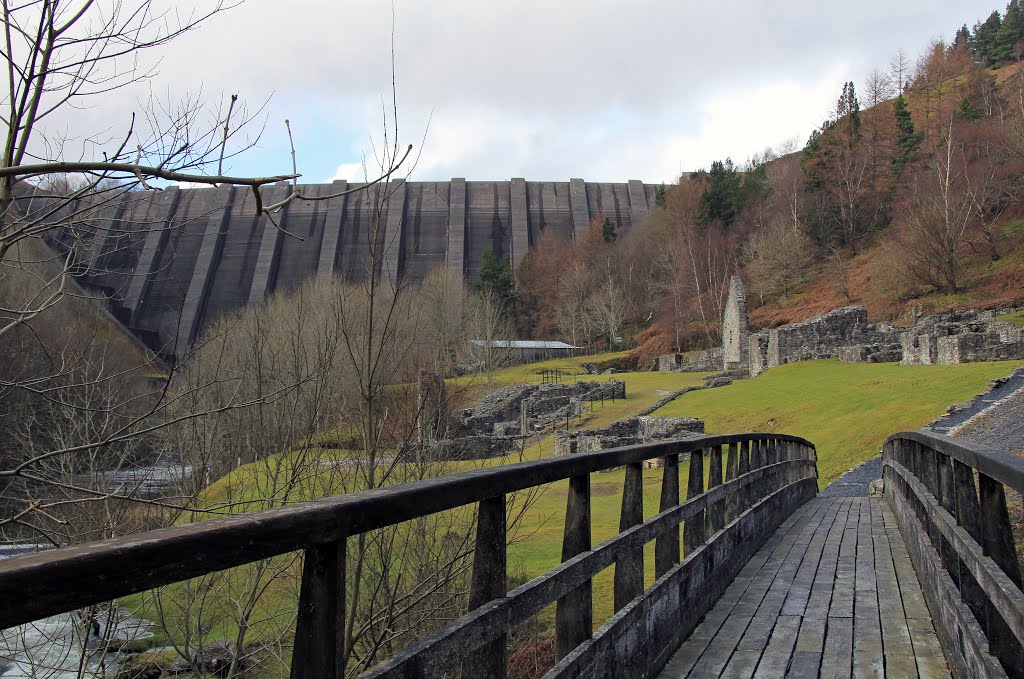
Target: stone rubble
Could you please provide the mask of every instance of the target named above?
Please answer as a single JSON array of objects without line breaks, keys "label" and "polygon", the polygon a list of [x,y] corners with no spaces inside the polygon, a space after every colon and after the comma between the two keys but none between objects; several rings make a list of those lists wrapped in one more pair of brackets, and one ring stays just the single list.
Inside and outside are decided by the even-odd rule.
[{"label": "stone rubble", "polygon": [[[558,431],[555,435],[555,454],[561,456],[596,451],[609,448],[666,440],[695,438],[704,434],[704,423],[701,419],[651,416],[639,416],[619,421],[602,429],[586,430],[575,432]],[[652,467],[661,466],[661,458],[646,461],[645,466]]]}]

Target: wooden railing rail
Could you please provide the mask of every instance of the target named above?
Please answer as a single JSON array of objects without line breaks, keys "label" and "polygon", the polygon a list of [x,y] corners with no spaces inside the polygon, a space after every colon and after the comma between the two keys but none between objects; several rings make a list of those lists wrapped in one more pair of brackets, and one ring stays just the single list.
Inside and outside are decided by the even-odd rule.
[{"label": "wooden railing rail", "polygon": [[[464,677],[505,677],[506,634],[515,625],[556,601],[557,665],[552,676],[639,676],[661,666],[761,543],[799,504],[816,494],[816,458],[813,445],[801,438],[778,434],[735,434],[647,444],[509,465],[160,530],[0,561],[0,629],[296,550],[305,550],[291,677],[343,677],[343,622],[345,618],[345,557],[347,537],[477,502],[476,539],[468,614],[364,673],[364,677],[432,677],[462,665]],[[506,592],[506,495],[566,478],[569,484],[561,565],[510,592]],[[590,473],[626,467],[619,534],[597,547],[591,548]],[[592,635],[592,577],[615,563],[614,616]],[[642,467],[645,461],[660,458],[664,467],[661,500],[658,515],[643,521]],[[644,589],[643,545],[655,540],[655,586]],[[645,626],[652,643],[642,651],[623,641],[632,629]],[[679,457],[690,460],[686,502],[679,503]],[[704,480],[704,458],[709,460],[708,479]],[[694,577],[709,580],[690,588]]]},{"label": "wooden railing rail", "polygon": [[1021,569],[1007,504],[1007,489],[1013,492],[1018,502],[1024,490],[1024,459],[999,450],[922,430],[895,434],[887,440],[883,449],[885,492],[906,541],[939,636],[956,675],[963,677],[1024,677],[1024,598]]}]

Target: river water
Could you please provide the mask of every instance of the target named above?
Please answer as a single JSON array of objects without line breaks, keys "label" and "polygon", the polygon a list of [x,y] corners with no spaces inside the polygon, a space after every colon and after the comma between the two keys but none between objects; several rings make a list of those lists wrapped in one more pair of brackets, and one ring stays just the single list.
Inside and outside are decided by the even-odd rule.
[{"label": "river water", "polygon": [[[83,647],[84,626],[74,613],[58,615],[18,627],[0,631],[0,679],[59,679],[115,677],[120,667],[120,654],[115,650],[153,636],[150,622],[122,613],[111,615],[101,614],[97,620],[99,635],[91,631]],[[130,489],[133,494],[145,498],[159,498],[192,472],[187,466],[163,464],[106,473],[105,484],[110,490]],[[0,560],[45,549],[44,545],[20,545],[0,544]]]}]

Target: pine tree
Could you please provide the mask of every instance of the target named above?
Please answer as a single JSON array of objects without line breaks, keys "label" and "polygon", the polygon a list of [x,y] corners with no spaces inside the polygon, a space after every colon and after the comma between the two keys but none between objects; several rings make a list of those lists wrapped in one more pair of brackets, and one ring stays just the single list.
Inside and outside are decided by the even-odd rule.
[{"label": "pine tree", "polygon": [[970,31],[965,23],[957,32],[952,43],[952,49],[956,50],[964,48],[969,48],[971,39]]},{"label": "pine tree", "polygon": [[984,111],[980,108],[973,106],[969,97],[964,95],[959,105],[957,113],[969,122],[976,122],[984,115]]},{"label": "pine tree", "polygon": [[975,24],[971,38],[971,47],[977,61],[989,66],[994,65],[993,56],[995,51],[996,39],[1002,23],[1002,19],[998,11],[994,11],[985,22],[979,22]]},{"label": "pine tree", "polygon": [[1017,44],[1024,39],[1024,13],[1019,0],[1010,0],[1005,14],[990,46],[990,61],[992,65],[999,64],[1015,60]]},{"label": "pine tree", "polygon": [[720,221],[725,227],[731,225],[742,211],[745,200],[745,196],[740,175],[731,159],[727,157],[725,161],[713,161],[709,172],[702,170],[694,173],[694,179],[703,182],[705,187],[702,197],[702,202],[708,222]]},{"label": "pine tree", "polygon": [[844,120],[848,120],[848,124],[849,134],[847,140],[848,146],[853,147],[860,138],[861,120],[859,102],[855,90],[854,83],[851,81],[844,84],[842,93],[836,109],[836,122],[837,124]]},{"label": "pine tree", "polygon": [[476,287],[479,292],[489,294],[504,305],[506,309],[510,309],[517,299],[517,295],[512,278],[508,259],[503,258],[499,259],[492,248],[487,248],[482,255],[480,266],[480,278]]},{"label": "pine tree", "polygon": [[896,147],[892,162],[894,174],[899,175],[906,164],[912,160],[922,140],[922,135],[915,131],[913,120],[902,93],[894,100],[893,105],[897,128],[897,134]]},{"label": "pine tree", "polygon": [[667,201],[667,190],[663,182],[658,188],[656,193],[655,200],[655,206],[665,208]]},{"label": "pine tree", "polygon": [[613,243],[617,240],[616,225],[607,215],[603,220],[601,227],[602,237],[605,243]]}]

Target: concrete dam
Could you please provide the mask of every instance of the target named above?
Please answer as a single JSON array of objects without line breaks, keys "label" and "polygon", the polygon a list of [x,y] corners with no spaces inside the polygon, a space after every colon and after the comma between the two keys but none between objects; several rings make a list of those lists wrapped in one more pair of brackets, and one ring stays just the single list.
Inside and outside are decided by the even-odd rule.
[{"label": "concrete dam", "polygon": [[[106,298],[114,315],[152,350],[171,360],[180,357],[208,324],[220,316],[248,304],[258,304],[275,291],[290,290],[312,276],[336,276],[347,282],[363,281],[371,273],[394,282],[421,281],[432,268],[447,266],[470,282],[477,281],[482,254],[489,248],[516,266],[547,229],[566,239],[579,238],[592,218],[605,215],[626,232],[653,206],[658,186],[633,180],[623,183],[594,183],[575,178],[567,182],[473,181],[454,179],[446,182],[390,182],[330,199],[291,202],[271,220],[266,215],[256,216],[255,197],[247,187],[228,187],[125,192],[112,199],[81,199],[46,218],[61,224],[48,234],[49,243],[63,253],[72,252],[78,283]],[[328,196],[363,186],[342,181],[300,186],[306,196]],[[263,187],[263,205],[270,205],[288,196],[291,186],[284,183]],[[38,215],[46,210],[46,199],[32,197],[24,203],[23,214]],[[370,255],[370,235],[376,235],[376,263]]]}]

